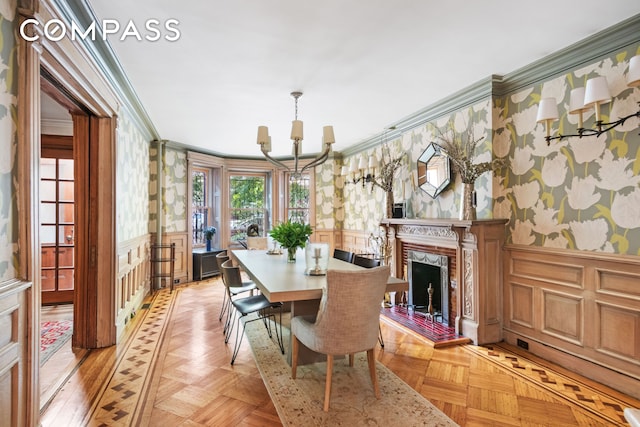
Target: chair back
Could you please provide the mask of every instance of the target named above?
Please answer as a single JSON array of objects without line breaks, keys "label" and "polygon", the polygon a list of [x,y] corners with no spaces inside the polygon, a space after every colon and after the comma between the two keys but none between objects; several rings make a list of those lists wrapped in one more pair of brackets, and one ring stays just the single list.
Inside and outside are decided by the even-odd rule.
[{"label": "chair back", "polygon": [[225,286],[230,287],[240,287],[243,285],[240,271],[240,267],[232,265],[232,260],[226,260],[221,266],[221,271],[223,275]]},{"label": "chair back", "polygon": [[216,254],[216,262],[219,270],[222,277],[223,282],[225,282],[224,273],[222,268],[222,264],[228,260],[229,260],[229,257],[226,251],[223,251]]},{"label": "chair back", "polygon": [[353,261],[354,264],[367,268],[372,268],[380,266],[380,259],[371,258],[366,256],[355,255]]},{"label": "chair back", "polygon": [[334,249],[333,256],[333,258],[345,261],[349,263],[353,263],[354,253],[347,251],[339,249]]},{"label": "chair back", "polygon": [[328,270],[327,275],[327,288],[324,290],[315,324],[316,342],[321,345],[316,351],[334,355],[347,354],[373,349],[377,343],[379,327],[380,304],[383,299],[390,272],[389,265],[365,270],[354,271],[338,270]]}]

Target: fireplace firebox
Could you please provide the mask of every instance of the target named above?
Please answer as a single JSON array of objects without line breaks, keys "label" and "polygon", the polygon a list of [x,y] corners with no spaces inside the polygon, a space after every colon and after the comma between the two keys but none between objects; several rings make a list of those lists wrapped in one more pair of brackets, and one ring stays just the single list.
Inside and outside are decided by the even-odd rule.
[{"label": "fireplace firebox", "polygon": [[407,266],[409,286],[408,299],[407,303],[409,308],[417,312],[427,315],[429,312],[429,290],[430,284],[432,291],[432,308],[434,321],[435,320],[447,325],[449,324],[449,281],[448,256],[412,250],[407,252]]}]

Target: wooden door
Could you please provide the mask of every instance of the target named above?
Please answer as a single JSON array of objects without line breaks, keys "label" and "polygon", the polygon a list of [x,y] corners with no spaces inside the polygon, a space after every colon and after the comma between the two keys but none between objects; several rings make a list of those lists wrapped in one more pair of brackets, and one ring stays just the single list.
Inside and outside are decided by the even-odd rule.
[{"label": "wooden door", "polygon": [[72,137],[62,137],[42,136],[42,155],[40,161],[40,219],[41,257],[42,304],[72,303],[74,298],[75,268],[74,261],[75,239],[75,229],[74,206],[75,201],[74,168]]}]

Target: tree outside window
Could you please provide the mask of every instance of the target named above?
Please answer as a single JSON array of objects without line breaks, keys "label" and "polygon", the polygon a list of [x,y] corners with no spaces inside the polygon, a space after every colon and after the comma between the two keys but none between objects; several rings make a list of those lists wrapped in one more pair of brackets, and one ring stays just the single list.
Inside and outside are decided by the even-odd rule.
[{"label": "tree outside window", "polygon": [[291,221],[306,224],[310,224],[310,175],[305,173],[298,178],[294,178],[289,175],[288,184],[288,194],[286,210],[286,217]]},{"label": "tree outside window", "polygon": [[230,189],[229,193],[230,197],[230,234],[232,242],[246,240],[247,234],[247,230],[251,225],[256,224],[260,235],[265,235],[265,225],[268,221],[268,215],[266,197],[266,184],[267,178],[266,174],[232,174],[229,181]]}]

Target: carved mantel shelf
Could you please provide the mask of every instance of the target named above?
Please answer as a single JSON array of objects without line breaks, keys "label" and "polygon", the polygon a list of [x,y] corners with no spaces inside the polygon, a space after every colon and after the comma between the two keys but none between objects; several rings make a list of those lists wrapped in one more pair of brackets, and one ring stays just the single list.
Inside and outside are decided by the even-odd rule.
[{"label": "carved mantel shelf", "polygon": [[502,341],[502,283],[503,279],[502,250],[504,242],[506,219],[468,220],[446,219],[383,219],[380,225],[386,228],[387,237],[391,246],[390,265],[395,276],[401,276],[405,266],[402,254],[403,244],[414,244],[455,249],[456,257],[455,263],[456,267],[455,278],[457,285],[454,289],[457,315],[454,322],[457,332],[473,340],[476,345]]}]

